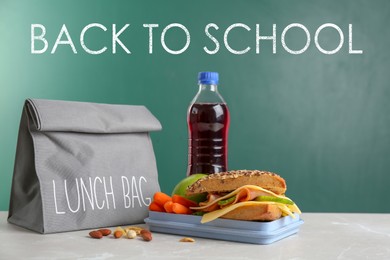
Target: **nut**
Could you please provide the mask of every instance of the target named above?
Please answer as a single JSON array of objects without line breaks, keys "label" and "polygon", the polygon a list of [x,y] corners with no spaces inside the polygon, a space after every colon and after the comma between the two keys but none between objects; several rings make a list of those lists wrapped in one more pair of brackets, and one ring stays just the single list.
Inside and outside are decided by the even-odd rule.
[{"label": "nut", "polygon": [[142,227],[134,226],[128,226],[130,227],[126,227],[125,230],[127,232],[130,230],[134,230],[138,236],[139,235],[140,235],[141,230],[143,230],[143,229]]},{"label": "nut", "polygon": [[89,233],[90,237],[97,239],[101,239],[103,236],[101,232],[96,230],[94,231],[92,231]]},{"label": "nut", "polygon": [[152,236],[151,232],[145,229],[144,229],[142,230],[141,230],[140,234],[144,241],[150,241],[152,240]]},{"label": "nut", "polygon": [[179,242],[195,242],[195,239],[189,237],[185,237],[181,239],[180,238]]},{"label": "nut", "polygon": [[121,238],[123,235],[122,231],[118,230],[113,233],[115,234],[113,234],[116,239]]},{"label": "nut", "polygon": [[127,238],[132,239],[134,239],[137,235],[136,231],[132,230],[128,230],[126,234]]},{"label": "nut", "polygon": [[122,232],[122,236],[125,236],[126,235],[126,231],[121,227],[117,227],[114,231],[114,234],[117,230],[118,231]]},{"label": "nut", "polygon": [[100,229],[97,231],[101,232],[101,233],[103,236],[107,236],[111,234],[111,230],[109,229]]}]

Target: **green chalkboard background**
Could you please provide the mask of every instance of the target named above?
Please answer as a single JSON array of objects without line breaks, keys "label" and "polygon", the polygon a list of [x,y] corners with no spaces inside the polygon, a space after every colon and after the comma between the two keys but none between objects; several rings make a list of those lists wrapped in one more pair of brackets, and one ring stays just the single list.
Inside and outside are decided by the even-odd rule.
[{"label": "green chalkboard background", "polygon": [[[389,26],[390,1],[335,1],[257,1],[91,1],[22,1],[0,0],[0,210],[7,210],[8,206],[18,128],[23,102],[27,97],[109,103],[146,105],[162,123],[163,131],[152,134],[162,191],[169,192],[186,173],[187,157],[187,137],[186,110],[197,90],[196,73],[205,70],[219,71],[220,75],[220,90],[231,110],[231,126],[229,140],[229,169],[265,169],[279,173],[287,180],[289,196],[296,200],[303,211],[328,212],[390,212],[388,197],[390,174],[390,34]],[[325,23],[336,23],[344,32],[345,42],[339,53],[330,56],[320,53],[314,45],[313,38],[316,28]],[[312,34],[312,43],[307,51],[300,55],[289,54],[283,49],[280,39],[282,30],[290,23],[303,23]],[[160,36],[163,28],[171,23],[182,23],[191,32],[191,43],[187,51],[180,55],[168,54],[161,45]],[[45,24],[50,50],[41,55],[32,55],[30,49],[30,27],[32,23]],[[84,26],[93,22],[101,23],[109,29],[107,33],[97,29],[89,31],[85,43],[95,50],[107,45],[109,50],[101,55],[87,55],[80,46],[79,35]],[[261,24],[262,34],[271,35],[273,23],[277,24],[277,53],[273,55],[271,41],[261,42],[261,54],[255,54],[255,25]],[[133,54],[127,55],[120,47],[115,55],[111,53],[111,26],[114,22],[120,28],[127,23],[132,24],[120,37]],[[232,55],[223,45],[223,33],[228,26],[235,23],[246,23],[252,30],[234,29],[229,36],[230,45],[237,49],[252,48],[246,55]],[[49,54],[62,25],[66,24],[79,54],[73,54],[68,46],[59,46],[55,54]],[[204,28],[207,23],[216,23],[220,28],[214,34],[221,44],[221,50],[215,55],[205,54],[203,47],[214,48],[214,44],[205,36]],[[305,43],[305,35],[301,29],[293,29],[286,35],[286,43],[292,49],[301,49]],[[185,35],[180,29],[171,29],[166,36],[166,43],[172,49],[179,49],[185,44]],[[320,36],[320,43],[326,49],[335,49],[339,38],[335,30],[327,29]],[[161,26],[155,29],[153,54],[148,54],[148,30],[141,25],[145,23],[156,23]],[[353,47],[364,51],[363,55],[348,55],[348,24],[353,24]]]}]

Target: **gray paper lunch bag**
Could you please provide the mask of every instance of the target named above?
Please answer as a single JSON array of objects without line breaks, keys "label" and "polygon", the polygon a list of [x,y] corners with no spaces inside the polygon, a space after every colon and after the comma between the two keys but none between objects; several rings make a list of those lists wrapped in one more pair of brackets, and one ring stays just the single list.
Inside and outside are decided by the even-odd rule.
[{"label": "gray paper lunch bag", "polygon": [[8,222],[42,233],[48,233],[141,223],[148,213],[148,207],[155,192],[160,190],[154,153],[149,132],[162,129],[158,120],[143,106],[114,105],[90,103],[32,99],[28,99],[25,103],[20,124],[10,202]]}]

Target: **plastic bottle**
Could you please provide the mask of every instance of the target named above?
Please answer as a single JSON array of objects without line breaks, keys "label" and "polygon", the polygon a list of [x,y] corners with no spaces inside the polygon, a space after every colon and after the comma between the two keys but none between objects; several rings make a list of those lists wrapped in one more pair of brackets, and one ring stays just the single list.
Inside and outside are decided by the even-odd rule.
[{"label": "plastic bottle", "polygon": [[189,136],[188,165],[187,174],[188,176],[193,174],[200,173],[208,174],[227,171],[228,163],[227,164],[228,152],[228,132],[230,121],[229,111],[226,103],[218,91],[219,74],[216,72],[200,72],[198,76],[199,91],[194,98],[191,103],[188,110],[187,119]]}]

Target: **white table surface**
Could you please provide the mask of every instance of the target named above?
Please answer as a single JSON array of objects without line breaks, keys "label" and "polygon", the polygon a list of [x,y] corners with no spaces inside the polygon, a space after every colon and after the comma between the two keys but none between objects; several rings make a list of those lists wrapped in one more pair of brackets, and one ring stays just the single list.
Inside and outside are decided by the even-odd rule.
[{"label": "white table surface", "polygon": [[309,259],[313,260],[324,259],[390,259],[390,214],[351,214],[329,213],[304,213],[301,217],[305,222],[301,227],[299,233],[269,245],[257,245],[197,238],[195,243],[188,243],[178,242],[183,236],[154,233],[152,242],[146,242],[139,239],[115,239],[106,237],[100,240],[88,238],[89,230],[45,235],[38,234],[7,223],[7,212],[0,212],[0,259],[106,259],[137,259],[141,260],[148,259],[235,259]]}]

